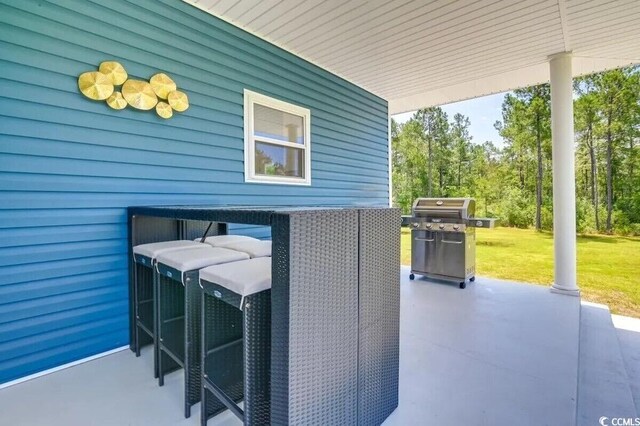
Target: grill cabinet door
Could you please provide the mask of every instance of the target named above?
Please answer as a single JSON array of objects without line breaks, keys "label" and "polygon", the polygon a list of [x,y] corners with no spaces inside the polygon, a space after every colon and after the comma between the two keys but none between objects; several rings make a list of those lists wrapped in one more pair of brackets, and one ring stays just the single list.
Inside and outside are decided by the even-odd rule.
[{"label": "grill cabinet door", "polygon": [[412,270],[418,272],[433,273],[432,267],[434,268],[436,257],[436,233],[431,231],[419,230],[412,230],[412,247],[411,251],[412,255]]},{"label": "grill cabinet door", "polygon": [[440,275],[463,279],[465,276],[465,234],[453,232],[441,232],[436,233],[438,250],[436,262],[438,269],[436,273]]}]

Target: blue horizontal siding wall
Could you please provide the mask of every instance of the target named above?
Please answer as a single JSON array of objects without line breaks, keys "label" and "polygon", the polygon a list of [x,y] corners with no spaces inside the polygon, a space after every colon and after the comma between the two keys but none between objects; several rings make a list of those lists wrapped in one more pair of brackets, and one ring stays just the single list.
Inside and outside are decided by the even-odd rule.
[{"label": "blue horizontal siding wall", "polygon": [[[178,0],[96,0],[18,1],[0,0],[0,383],[128,344],[126,206],[152,204],[254,203],[264,205],[387,205],[388,195],[387,102],[299,58]],[[311,109],[312,185],[308,187],[244,183],[243,157],[243,89],[249,89]],[[164,121],[151,112],[113,111],[103,102],[93,102],[82,96],[77,89],[77,76],[106,60],[119,60],[133,78],[147,79],[159,70],[168,73],[189,96],[191,108]],[[257,231],[238,226],[234,232],[248,233]],[[256,235],[268,238],[268,230],[262,229]]]}]

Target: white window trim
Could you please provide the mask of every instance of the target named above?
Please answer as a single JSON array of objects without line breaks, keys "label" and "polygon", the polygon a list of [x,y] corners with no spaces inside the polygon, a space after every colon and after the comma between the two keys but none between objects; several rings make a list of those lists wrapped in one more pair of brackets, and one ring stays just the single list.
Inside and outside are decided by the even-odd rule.
[{"label": "white window trim", "polygon": [[[244,152],[245,182],[311,186],[311,148],[310,127],[311,117],[310,110],[296,105],[273,98],[245,89],[244,92]],[[305,162],[304,178],[299,178],[287,176],[267,176],[255,174],[255,141],[261,141],[270,143],[276,145],[291,147],[304,150]],[[255,137],[253,119],[254,103],[303,117],[304,137],[304,148],[298,144],[265,137]]]}]

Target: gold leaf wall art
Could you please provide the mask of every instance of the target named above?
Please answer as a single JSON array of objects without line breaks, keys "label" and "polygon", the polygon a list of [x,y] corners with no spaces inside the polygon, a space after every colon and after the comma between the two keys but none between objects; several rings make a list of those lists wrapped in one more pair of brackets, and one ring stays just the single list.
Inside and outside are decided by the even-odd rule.
[{"label": "gold leaf wall art", "polygon": [[158,101],[157,97],[149,83],[141,80],[135,80],[129,79],[122,85],[122,94],[127,103],[134,108],[142,110],[149,110],[155,107]]},{"label": "gold leaf wall art", "polygon": [[123,66],[119,63],[114,61],[105,61],[100,64],[98,71],[108,76],[114,85],[120,85],[124,83],[127,79],[128,75],[126,71]]},{"label": "gold leaf wall art", "polygon": [[150,78],[150,83],[153,90],[158,97],[162,99],[167,99],[167,97],[170,92],[175,91],[177,87],[174,81],[164,73],[158,73]]},{"label": "gold leaf wall art", "polygon": [[170,106],[175,110],[179,112],[185,111],[189,106],[188,98],[186,94],[180,91],[175,91],[169,92],[167,100]]},{"label": "gold leaf wall art", "polygon": [[183,92],[178,90],[175,82],[165,73],[156,73],[147,81],[136,79],[131,79],[125,69],[118,61],[105,61],[99,64],[98,71],[91,71],[81,74],[78,79],[78,85],[82,94],[93,100],[105,100],[108,106],[115,110],[122,110],[128,106],[140,110],[150,110],[155,108],[156,114],[163,119],[168,119],[172,117],[174,112],[185,112],[189,107],[189,101],[187,95]]},{"label": "gold leaf wall art", "polygon": [[168,103],[161,101],[156,105],[156,113],[161,117],[165,119],[167,119],[171,118],[173,114],[173,109]]},{"label": "gold leaf wall art", "polygon": [[105,100],[113,93],[114,87],[109,78],[105,75],[99,72],[85,72],[78,77],[78,85],[81,92],[87,97],[94,100]]},{"label": "gold leaf wall art", "polygon": [[109,106],[113,109],[118,110],[124,109],[127,105],[127,102],[123,97],[121,92],[114,92],[106,101]]}]

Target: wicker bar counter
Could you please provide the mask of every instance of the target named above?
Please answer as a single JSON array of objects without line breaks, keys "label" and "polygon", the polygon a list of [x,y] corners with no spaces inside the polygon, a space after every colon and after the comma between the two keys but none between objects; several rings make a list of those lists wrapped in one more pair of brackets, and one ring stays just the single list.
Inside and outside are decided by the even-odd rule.
[{"label": "wicker bar counter", "polygon": [[[174,239],[190,239],[200,237],[213,221],[208,235],[227,233],[227,223],[249,224],[270,226],[272,235],[271,350],[271,424],[364,425],[380,425],[398,405],[400,258],[400,210],[387,208],[332,207],[289,207],[217,206],[179,206],[133,207],[128,208],[129,228],[129,249],[137,244]],[[133,314],[130,322],[135,326]]]}]

